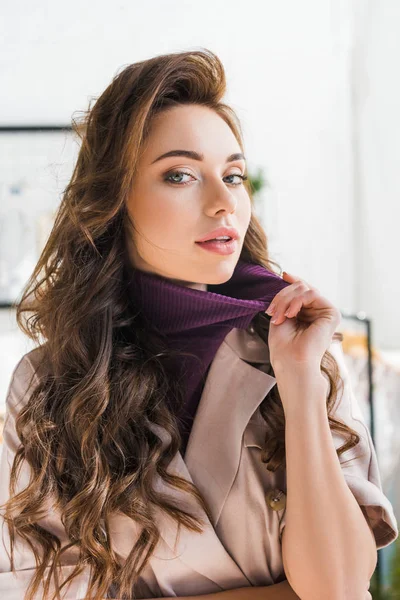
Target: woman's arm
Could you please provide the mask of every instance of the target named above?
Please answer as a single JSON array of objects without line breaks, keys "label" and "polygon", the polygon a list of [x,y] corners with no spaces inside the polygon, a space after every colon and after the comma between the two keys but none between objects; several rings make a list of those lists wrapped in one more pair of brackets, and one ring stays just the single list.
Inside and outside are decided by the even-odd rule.
[{"label": "woman's arm", "polygon": [[364,600],[377,561],[377,552],[374,537],[357,501],[346,482],[336,451],[329,426],[326,407],[327,383],[321,375],[307,371],[301,372],[293,370],[284,373],[277,369],[276,374],[280,394],[285,400],[285,412],[286,424],[285,433],[287,482],[286,521],[282,536],[282,549],[284,569],[288,580],[302,599],[315,600],[322,598]]},{"label": "woman's arm", "polygon": [[[290,586],[287,580],[282,582],[268,586],[259,586],[245,587],[199,596],[184,597],[179,599],[178,600],[263,600],[300,600],[297,595]],[[177,600],[171,598],[169,600]]]},{"label": "woman's arm", "polygon": [[[197,596],[181,597],[168,597],[164,600],[251,600],[301,600],[291,587],[287,580],[269,586],[249,587],[239,588],[220,592]],[[367,591],[364,600],[372,600],[371,594]],[[145,599],[148,600],[154,599]]]},{"label": "woman's arm", "polygon": [[[300,600],[297,595],[290,586],[287,580],[282,582],[268,586],[255,586],[232,589],[220,592],[196,596],[174,597],[166,597],[165,600],[250,600]],[[145,599],[148,600],[155,600],[153,599]]]},{"label": "woman's arm", "polygon": [[[268,586],[250,587],[246,587],[228,590],[220,592],[197,596],[181,597],[166,597],[165,600],[251,600],[301,600],[291,587],[287,580],[282,582]],[[372,600],[371,594],[367,591],[363,600]],[[153,599],[145,599],[148,600],[155,600]]]}]

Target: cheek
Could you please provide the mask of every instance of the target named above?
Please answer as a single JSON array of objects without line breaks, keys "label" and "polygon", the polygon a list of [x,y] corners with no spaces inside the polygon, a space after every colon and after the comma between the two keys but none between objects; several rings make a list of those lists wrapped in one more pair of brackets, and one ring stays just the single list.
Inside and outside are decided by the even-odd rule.
[{"label": "cheek", "polygon": [[196,214],[193,209],[193,205],[188,202],[183,202],[182,197],[178,198],[177,195],[161,190],[156,186],[151,193],[141,194],[136,196],[137,199],[131,201],[129,211],[137,229],[151,241],[156,242],[164,241],[166,246],[170,246],[179,245],[179,241],[188,237],[193,230]]},{"label": "cheek", "polygon": [[238,202],[237,211],[237,217],[239,221],[243,228],[247,229],[251,219],[251,202],[247,192],[244,197]]}]

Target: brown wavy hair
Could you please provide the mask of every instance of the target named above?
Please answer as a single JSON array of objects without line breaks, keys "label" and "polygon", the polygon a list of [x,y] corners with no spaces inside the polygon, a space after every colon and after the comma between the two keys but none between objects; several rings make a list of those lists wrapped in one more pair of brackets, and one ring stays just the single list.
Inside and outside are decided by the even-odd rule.
[{"label": "brown wavy hair", "polygon": [[[91,574],[88,594],[96,600],[106,597],[112,585],[118,589],[118,597],[130,598],[141,592],[139,579],[160,537],[151,510],[156,505],[183,526],[201,534],[201,522],[153,489],[153,477],[158,474],[171,486],[192,494],[211,519],[211,512],[195,485],[167,471],[169,463],[182,446],[177,419],[170,406],[170,398],[182,403],[182,391],[169,375],[169,361],[173,354],[161,333],[145,320],[127,291],[127,237],[129,230],[126,201],[132,186],[139,157],[154,116],[172,106],[194,102],[211,108],[228,124],[243,150],[241,125],[233,110],[221,101],[227,87],[224,69],[216,54],[204,48],[199,50],[161,55],[124,67],[81,119],[72,119],[73,129],[80,139],[79,155],[70,180],[65,188],[50,236],[17,305],[17,324],[41,349],[39,381],[16,419],[16,430],[21,442],[12,465],[9,500],[4,506],[13,549],[15,531],[32,547],[37,567],[24,600],[32,600],[49,566],[44,588],[46,599],[49,595],[50,580],[67,549],[76,546],[80,553],[74,571],[60,586],[56,580],[56,594],[89,563]],[[276,385],[259,405],[268,432],[261,458],[272,472],[285,466],[284,412]],[[276,272],[278,265],[269,259],[267,238],[254,210],[251,180],[244,183],[251,199],[252,214],[240,257]],[[116,510],[138,522],[141,533],[126,560],[121,562],[110,541],[109,517]],[[62,548],[58,537],[39,525],[45,500],[53,497],[70,542]],[[337,393],[340,372],[334,358],[327,350],[320,365],[330,382],[327,406],[329,415]],[[330,427],[348,436],[346,443],[337,450],[338,455],[358,444],[360,436],[346,425],[329,417]],[[17,469],[25,459],[34,474],[28,486],[16,495]],[[256,330],[267,344],[269,317],[260,312],[253,321]],[[164,446],[151,427],[152,422],[165,428],[170,433],[170,443]]]}]

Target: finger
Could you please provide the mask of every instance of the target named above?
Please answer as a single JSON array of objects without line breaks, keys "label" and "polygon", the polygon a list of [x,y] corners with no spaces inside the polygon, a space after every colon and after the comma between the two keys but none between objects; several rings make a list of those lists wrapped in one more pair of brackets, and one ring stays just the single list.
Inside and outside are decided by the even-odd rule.
[{"label": "finger", "polygon": [[289,280],[295,281],[299,279],[298,277],[286,271],[283,271],[282,273],[282,277],[285,279],[291,279]]},{"label": "finger", "polygon": [[293,283],[279,291],[272,300],[265,312],[270,316],[274,315],[275,317],[278,313],[285,313],[288,308],[292,298],[300,293],[303,293],[308,290],[313,290],[318,294],[320,294],[319,290],[304,280],[285,271],[283,271],[283,279]]},{"label": "finger", "polygon": [[320,298],[319,293],[313,289],[303,291],[303,286],[298,288],[298,291],[294,297],[293,296],[285,300],[282,299],[274,312],[271,322],[275,324],[280,324],[288,317],[293,317],[301,310],[303,306],[307,308],[318,299]]},{"label": "finger", "polygon": [[311,304],[316,297],[319,297],[319,293],[317,290],[311,289],[298,296],[293,298],[288,307],[284,312],[284,316],[291,318],[297,314],[301,310],[303,306],[306,308]]},{"label": "finger", "polygon": [[277,293],[272,300],[266,312],[271,315],[273,311],[275,312],[280,309],[283,303],[288,303],[293,296],[294,292],[302,291],[303,292],[309,288],[301,281],[297,281],[291,285],[284,288]]},{"label": "finger", "polygon": [[288,318],[293,318],[300,311],[302,307],[302,303],[301,298],[294,298],[284,313],[284,316]]},{"label": "finger", "polygon": [[303,282],[304,283],[311,289],[316,289],[316,288],[303,279],[299,277],[292,274],[289,274],[285,271],[282,272],[285,274],[284,279],[288,278],[293,281],[293,283],[299,282]]},{"label": "finger", "polygon": [[284,313],[287,309],[289,305],[293,298],[300,295],[305,293],[309,289],[307,285],[302,281],[298,281],[287,287],[279,291],[275,296],[270,304],[268,308],[265,312],[270,315],[274,314],[275,315],[279,313]]},{"label": "finger", "polygon": [[291,274],[285,271],[283,271],[283,278],[291,281],[294,282],[304,281],[303,279],[298,276]]}]

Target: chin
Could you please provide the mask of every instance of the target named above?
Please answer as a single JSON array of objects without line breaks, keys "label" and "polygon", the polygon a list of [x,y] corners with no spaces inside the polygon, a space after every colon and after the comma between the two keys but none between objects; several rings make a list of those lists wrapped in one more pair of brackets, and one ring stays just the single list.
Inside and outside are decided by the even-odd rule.
[{"label": "chin", "polygon": [[224,283],[228,281],[232,276],[234,272],[237,263],[237,259],[232,260],[222,261],[220,263],[213,266],[208,269],[202,269],[202,273],[203,275],[200,280],[204,282],[207,285],[219,285]]}]

